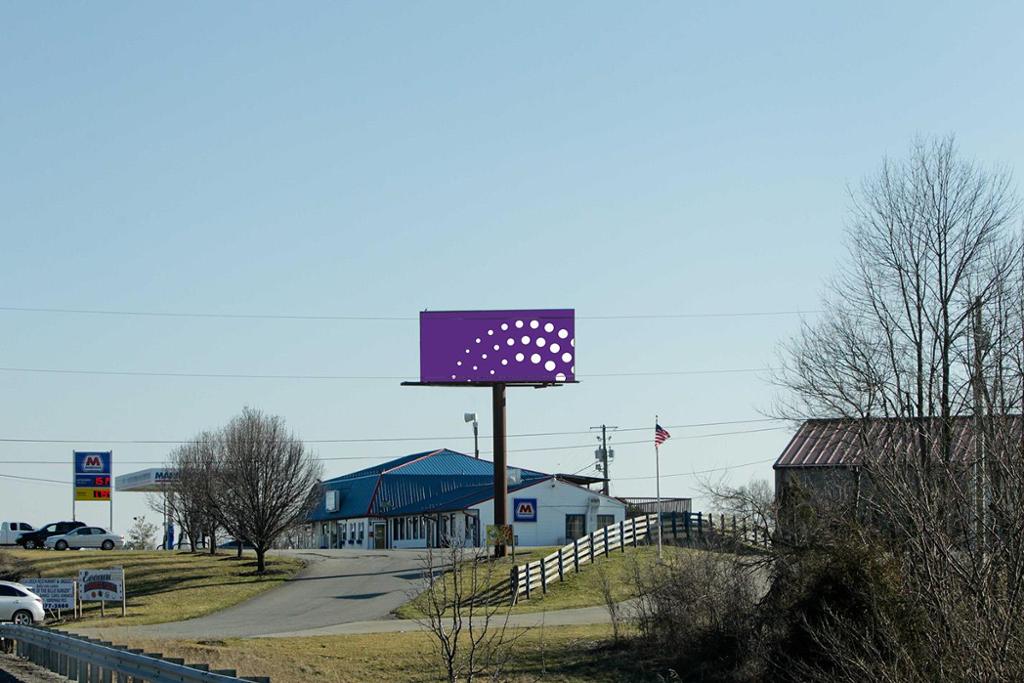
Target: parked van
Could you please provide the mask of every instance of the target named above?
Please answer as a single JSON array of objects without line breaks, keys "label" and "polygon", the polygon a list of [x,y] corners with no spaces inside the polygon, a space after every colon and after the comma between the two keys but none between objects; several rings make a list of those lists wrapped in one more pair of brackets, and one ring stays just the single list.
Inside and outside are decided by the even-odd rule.
[{"label": "parked van", "polygon": [[34,530],[32,526],[23,522],[0,522],[0,545],[15,545],[18,539],[23,533],[30,532]]}]

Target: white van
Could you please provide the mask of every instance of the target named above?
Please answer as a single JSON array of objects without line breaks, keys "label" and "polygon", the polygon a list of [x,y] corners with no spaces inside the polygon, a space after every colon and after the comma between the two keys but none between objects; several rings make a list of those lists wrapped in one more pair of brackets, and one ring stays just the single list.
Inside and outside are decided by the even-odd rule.
[{"label": "white van", "polygon": [[18,538],[24,533],[29,532],[34,530],[32,526],[23,522],[0,522],[0,545],[15,545]]}]

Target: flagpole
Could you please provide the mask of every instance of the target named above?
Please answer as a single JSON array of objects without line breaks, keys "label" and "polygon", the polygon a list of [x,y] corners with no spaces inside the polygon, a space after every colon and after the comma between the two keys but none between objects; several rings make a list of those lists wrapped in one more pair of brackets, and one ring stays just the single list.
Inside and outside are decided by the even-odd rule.
[{"label": "flagpole", "polygon": [[660,459],[659,446],[657,436],[658,417],[656,414],[655,423],[656,480],[656,497],[657,501],[656,505],[657,519],[657,551],[658,561],[662,562],[662,527],[661,506],[660,483]]}]

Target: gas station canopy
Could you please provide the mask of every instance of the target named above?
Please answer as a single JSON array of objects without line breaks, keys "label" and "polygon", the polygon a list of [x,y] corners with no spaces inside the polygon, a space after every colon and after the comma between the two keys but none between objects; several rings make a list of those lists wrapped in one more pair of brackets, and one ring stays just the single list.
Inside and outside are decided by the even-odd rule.
[{"label": "gas station canopy", "polygon": [[115,490],[119,492],[161,492],[166,490],[167,486],[177,478],[177,470],[165,468],[151,468],[119,476],[115,480]]}]

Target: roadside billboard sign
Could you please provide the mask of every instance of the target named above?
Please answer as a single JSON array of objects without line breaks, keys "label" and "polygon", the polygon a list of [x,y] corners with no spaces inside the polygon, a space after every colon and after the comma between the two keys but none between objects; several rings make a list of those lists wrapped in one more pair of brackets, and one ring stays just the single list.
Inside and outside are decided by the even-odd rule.
[{"label": "roadside billboard sign", "polygon": [[460,311],[425,311],[420,313],[420,359],[421,383],[454,385],[508,383],[536,383],[551,384],[575,381],[575,309],[527,309],[523,310]]},{"label": "roadside billboard sign", "polygon": [[43,605],[45,610],[73,610],[75,606],[75,578],[28,578],[21,581],[23,585],[43,599]]},{"label": "roadside billboard sign", "polygon": [[123,568],[112,568],[108,569],[91,569],[79,571],[80,601],[121,601],[125,598],[124,587],[124,575]]}]

